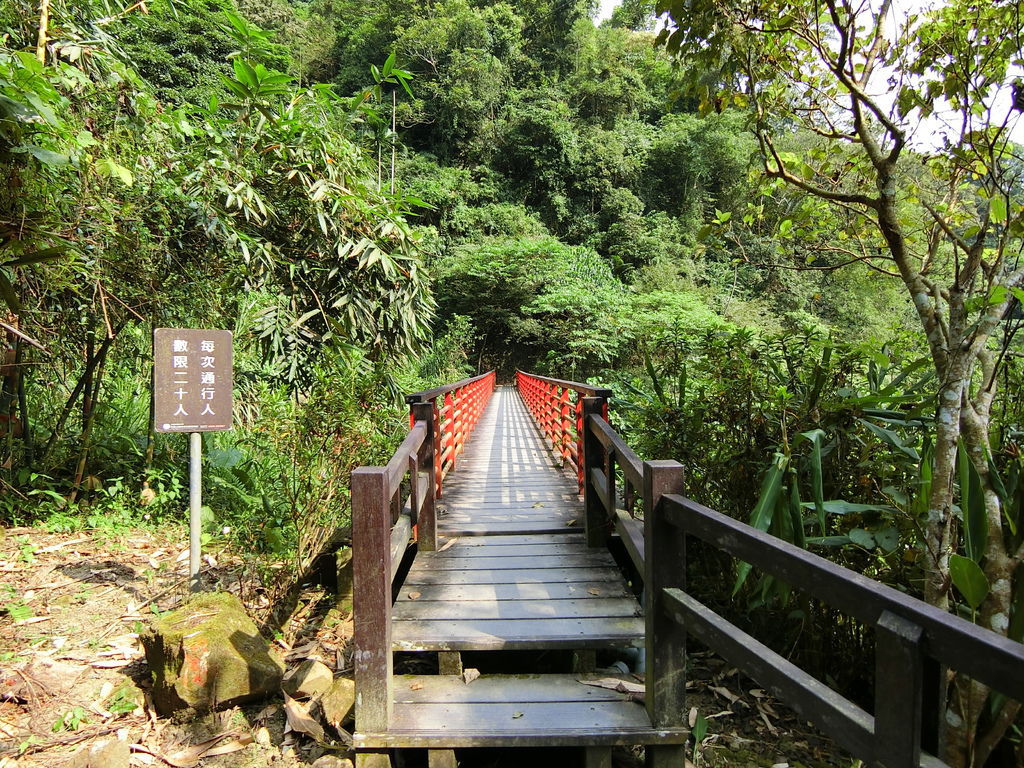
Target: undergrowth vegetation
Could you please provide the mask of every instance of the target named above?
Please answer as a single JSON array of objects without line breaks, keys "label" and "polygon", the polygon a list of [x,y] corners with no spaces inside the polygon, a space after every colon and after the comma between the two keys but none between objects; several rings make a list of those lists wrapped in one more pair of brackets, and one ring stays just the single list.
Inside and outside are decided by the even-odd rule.
[{"label": "undergrowth vegetation", "polygon": [[[0,163],[9,181],[0,192],[0,523],[113,533],[134,525],[183,525],[187,503],[187,440],[152,430],[152,331],[158,327],[220,328],[234,332],[235,428],[205,435],[205,535],[300,570],[348,523],[348,476],[355,466],[386,461],[408,425],[401,395],[495,368],[503,382],[517,369],[612,386],[615,423],[644,458],[674,458],[686,465],[688,493],[699,501],[1019,640],[1024,639],[1024,496],[1021,314],[1022,156],[1010,129],[1021,107],[1019,82],[1001,128],[980,93],[1022,66],[1009,34],[983,61],[975,101],[942,56],[979,51],[945,10],[920,19],[928,46],[870,48],[908,78],[893,108],[847,117],[866,137],[842,133],[827,108],[802,112],[792,94],[845,86],[819,80],[808,62],[780,70],[756,43],[741,63],[720,20],[745,9],[725,0],[701,0],[692,18],[676,3],[658,4],[678,16],[676,30],[654,35],[654,2],[630,1],[599,27],[586,0],[481,1],[255,0],[49,1],[47,14],[29,0],[0,1]],[[774,580],[709,559],[698,563],[722,604],[734,597],[787,648],[797,645],[842,687],[854,686],[868,646],[863,630],[833,620]],[[965,130],[954,150],[908,146],[904,132],[930,114],[941,94],[964,114]],[[993,3],[971,23],[1002,30],[1006,3]],[[996,725],[1020,745],[1019,716],[1004,707]],[[811,53],[796,43],[771,55],[801,61]],[[871,130],[892,155],[872,156]],[[757,81],[764,89],[747,94],[734,83]],[[843,672],[825,669],[832,648]]]}]

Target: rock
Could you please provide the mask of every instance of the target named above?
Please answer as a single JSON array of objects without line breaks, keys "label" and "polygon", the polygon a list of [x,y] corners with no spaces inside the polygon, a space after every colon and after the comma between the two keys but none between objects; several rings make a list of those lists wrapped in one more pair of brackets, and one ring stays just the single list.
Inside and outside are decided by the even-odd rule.
[{"label": "rock", "polygon": [[321,695],[329,690],[333,682],[333,672],[323,663],[314,659],[307,659],[286,675],[282,683],[282,690],[293,698],[313,698]]},{"label": "rock", "polygon": [[129,768],[130,760],[130,750],[128,742],[112,739],[100,739],[83,747],[74,754],[68,768]]},{"label": "rock", "polygon": [[199,712],[232,706],[264,697],[278,691],[283,673],[283,664],[279,652],[268,644],[247,614],[238,598],[228,593],[203,593],[192,598],[182,606],[154,621],[141,638],[153,681],[153,701],[159,713],[165,715],[189,707]]},{"label": "rock", "polygon": [[353,768],[353,764],[351,760],[346,758],[341,758],[329,755],[326,755],[319,758],[311,764],[311,768]]},{"label": "rock", "polygon": [[321,698],[320,703],[323,714],[328,723],[334,726],[342,725],[350,715],[355,703],[355,688],[354,681],[343,677],[339,677],[333,681],[331,688]]}]

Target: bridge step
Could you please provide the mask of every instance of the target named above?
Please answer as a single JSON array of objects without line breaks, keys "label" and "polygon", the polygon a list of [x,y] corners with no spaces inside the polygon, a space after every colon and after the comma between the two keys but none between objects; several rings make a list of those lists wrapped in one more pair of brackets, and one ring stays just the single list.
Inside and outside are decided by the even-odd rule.
[{"label": "bridge step", "polygon": [[443,550],[418,553],[393,607],[392,649],[411,651],[442,651],[563,648],[572,649],[638,647],[643,645],[644,626],[638,602],[626,588],[620,572],[608,550],[587,548],[581,536],[561,533],[548,535],[464,537],[449,539]]},{"label": "bridge step", "polygon": [[617,691],[582,684],[578,675],[485,675],[467,685],[462,677],[401,675],[394,678],[395,703],[390,728],[384,733],[356,732],[354,742],[358,749],[391,748],[435,748],[557,746],[595,746],[686,743],[687,731],[652,728],[644,705]]}]

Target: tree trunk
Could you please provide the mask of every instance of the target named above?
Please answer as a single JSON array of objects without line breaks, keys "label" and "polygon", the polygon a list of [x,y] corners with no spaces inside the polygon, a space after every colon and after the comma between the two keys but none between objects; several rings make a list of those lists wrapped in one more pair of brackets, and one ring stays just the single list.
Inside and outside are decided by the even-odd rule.
[{"label": "tree trunk", "polygon": [[[978,625],[1004,636],[1007,632],[1013,596],[1012,588],[1016,562],[1007,550],[1003,534],[1001,501],[993,486],[988,459],[990,454],[989,437],[990,421],[988,407],[984,403],[979,406],[965,405],[962,414],[962,440],[968,456],[980,478],[988,524],[988,533],[985,546],[984,572],[991,588],[975,619]],[[1019,704],[1007,701],[990,723],[981,723],[990,691],[987,686],[959,676],[954,682],[952,699],[949,704],[946,754],[942,757],[954,768],[981,767],[1005,735],[1019,710]]]}]

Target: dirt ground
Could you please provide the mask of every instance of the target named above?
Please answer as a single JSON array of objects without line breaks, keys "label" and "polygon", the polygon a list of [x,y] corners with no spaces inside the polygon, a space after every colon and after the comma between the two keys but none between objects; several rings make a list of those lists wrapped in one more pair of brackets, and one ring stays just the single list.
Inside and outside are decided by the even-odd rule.
[{"label": "dirt ground", "polygon": [[[173,608],[187,597],[187,548],[180,531],[139,530],[107,539],[91,533],[55,534],[34,528],[0,529],[0,768],[59,768],[73,764],[76,754],[102,739],[118,739],[131,745],[130,766],[241,768],[347,767],[346,733],[332,730],[321,744],[287,727],[282,699],[221,712],[191,721],[158,718],[148,700],[149,675],[137,635],[156,614]],[[687,762],[695,766],[753,768],[852,766],[858,765],[721,660],[706,653],[692,653],[688,695],[692,727],[707,721],[706,734]],[[239,596],[264,633],[283,649],[289,669],[308,658],[319,659],[341,675],[350,675],[351,617],[337,612],[332,597],[314,584],[290,584],[283,567],[266,566],[256,570],[228,551],[213,549],[204,556],[204,588],[228,590]],[[579,762],[578,754],[563,750],[475,750],[457,755],[462,766],[549,765],[566,768]],[[617,750],[615,764],[625,767],[643,764],[641,750]],[[395,761],[410,768],[427,764],[424,753],[408,752]]]}]

